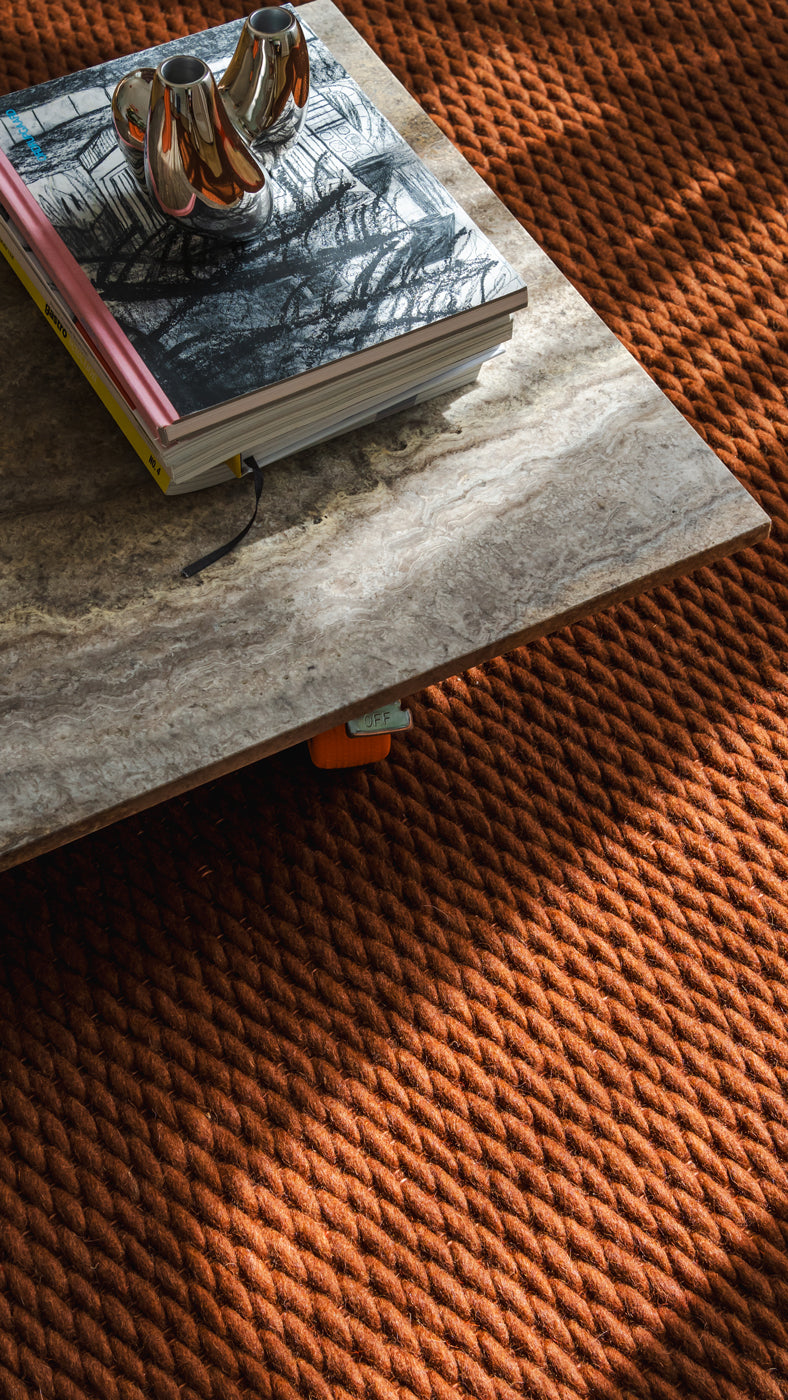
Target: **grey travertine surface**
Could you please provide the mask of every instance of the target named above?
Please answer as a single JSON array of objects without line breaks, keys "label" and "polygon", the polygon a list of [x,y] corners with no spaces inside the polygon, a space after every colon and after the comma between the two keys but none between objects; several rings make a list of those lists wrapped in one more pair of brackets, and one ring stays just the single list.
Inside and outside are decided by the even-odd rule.
[{"label": "grey travertine surface", "polygon": [[287,745],[646,587],[764,537],[769,523],[763,512],[329,3],[317,0],[305,10],[310,22],[527,281],[531,305],[516,318],[514,341],[472,387],[267,468],[260,520],[238,551],[195,580],[182,580],[179,568],[240,529],[252,504],[248,482],[167,500],[153,483],[5,264],[0,269],[0,413],[5,429],[0,455],[0,675],[0,865],[8,865]]}]

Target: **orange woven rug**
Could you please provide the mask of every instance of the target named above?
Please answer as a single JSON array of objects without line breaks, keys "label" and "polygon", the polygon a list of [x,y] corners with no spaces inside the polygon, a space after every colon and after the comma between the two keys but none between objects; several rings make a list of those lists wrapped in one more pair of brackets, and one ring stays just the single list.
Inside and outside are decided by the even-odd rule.
[{"label": "orange woven rug", "polygon": [[[6,874],[0,881],[0,1396],[25,1400],[652,1400],[788,1397],[788,896],[786,459],[788,132],[788,7],[784,0],[470,0],[345,0],[345,11],[774,518],[770,543],[415,697],[416,726],[379,768],[326,776],[295,750]],[[234,16],[228,5],[4,2],[0,85],[5,91]]]}]

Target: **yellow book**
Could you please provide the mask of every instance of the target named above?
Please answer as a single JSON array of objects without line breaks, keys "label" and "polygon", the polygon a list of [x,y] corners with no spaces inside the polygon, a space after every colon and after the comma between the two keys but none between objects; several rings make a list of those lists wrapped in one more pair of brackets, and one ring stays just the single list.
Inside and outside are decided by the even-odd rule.
[{"label": "yellow book", "polygon": [[[141,429],[122,399],[120,391],[110,384],[111,377],[106,370],[102,373],[99,369],[100,359],[77,323],[69,317],[62,302],[54,295],[49,300],[22,263],[7,237],[7,224],[0,217],[0,251],[34,302],[89,383],[122,431],[132,447],[165,494],[170,491],[172,479],[152,441]],[[242,459],[239,453],[224,464],[237,479],[243,475]]]},{"label": "yellow book", "polygon": [[117,401],[114,395],[97,372],[72,327],[64,323],[22,266],[3,237],[4,229],[0,221],[0,250],[26,290],[68,351],[74,361],[121,429],[129,442],[161,488],[166,492],[170,484],[170,477],[163,464],[130,415]]}]

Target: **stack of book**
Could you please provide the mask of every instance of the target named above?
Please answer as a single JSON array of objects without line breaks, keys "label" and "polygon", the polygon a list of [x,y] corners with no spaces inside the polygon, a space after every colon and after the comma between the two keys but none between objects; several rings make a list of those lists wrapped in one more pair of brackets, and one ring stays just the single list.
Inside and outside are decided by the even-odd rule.
[{"label": "stack of book", "polygon": [[482,364],[511,338],[512,313],[528,301],[523,282],[302,19],[309,45],[311,84],[306,122],[297,142],[272,168],[273,214],[255,241],[233,244],[190,233],[161,214],[138,184],[118,147],[111,118],[111,96],[118,81],[134,66],[156,66],[172,53],[194,53],[220,77],[235,48],[241,20],[13,94],[0,102],[0,249],[163,490],[173,495],[241,475],[246,454],[263,464],[474,380]]}]

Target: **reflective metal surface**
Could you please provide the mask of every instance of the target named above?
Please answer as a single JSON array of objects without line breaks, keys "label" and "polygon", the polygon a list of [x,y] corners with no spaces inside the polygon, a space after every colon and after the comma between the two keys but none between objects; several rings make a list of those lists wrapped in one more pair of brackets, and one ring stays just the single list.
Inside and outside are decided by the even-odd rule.
[{"label": "reflective metal surface", "polygon": [[145,143],[145,181],[161,211],[197,232],[230,238],[253,237],[270,215],[272,200],[263,167],[229,117],[210,69],[202,60],[186,54],[167,59],[155,71],[151,84]]},{"label": "reflective metal surface", "polygon": [[202,59],[184,54],[168,59],[157,68],[135,68],[118,83],[112,98],[112,116],[118,142],[135,175],[164,213],[197,231],[231,239],[253,236],[269,216],[272,202],[264,171],[298,136],[306,116],[310,75],[307,42],[296,15],[284,7],[272,6],[255,10],[245,21],[233,56],[219,85]]},{"label": "reflective metal surface", "polygon": [[345,729],[348,737],[361,737],[367,735],[391,734],[409,729],[412,725],[412,716],[409,710],[403,710],[400,701],[394,701],[346,722]]},{"label": "reflective metal surface", "polygon": [[140,183],[144,184],[144,149],[151,85],[155,72],[155,68],[144,67],[133,70],[120,81],[114,91],[112,101],[112,116],[119,145]]},{"label": "reflective metal surface", "polygon": [[255,11],[246,20],[233,56],[219,85],[222,96],[235,123],[265,161],[271,160],[297,138],[305,117],[309,91],[309,60],[306,40],[295,14],[285,8],[267,7]]}]

